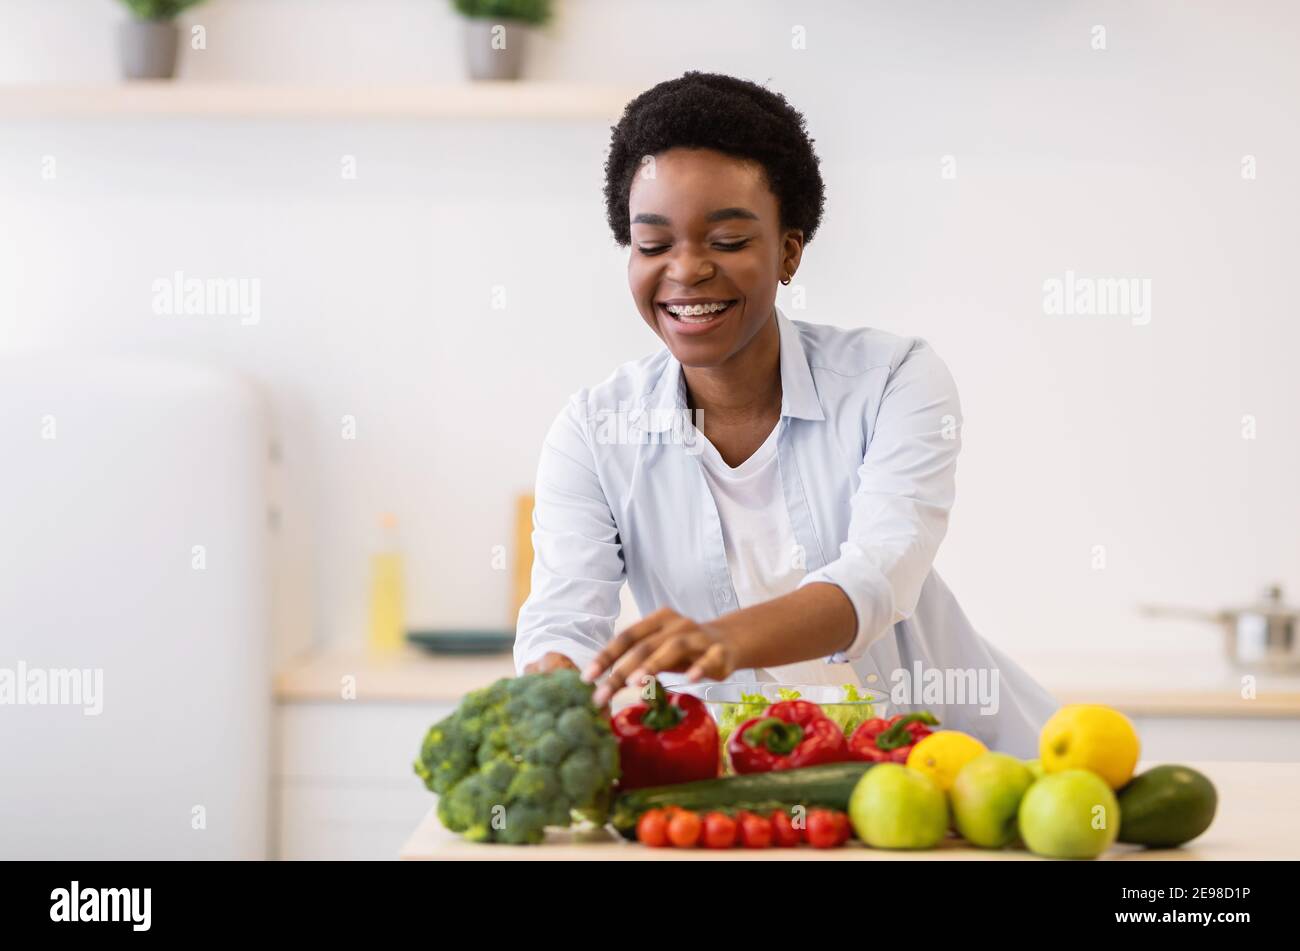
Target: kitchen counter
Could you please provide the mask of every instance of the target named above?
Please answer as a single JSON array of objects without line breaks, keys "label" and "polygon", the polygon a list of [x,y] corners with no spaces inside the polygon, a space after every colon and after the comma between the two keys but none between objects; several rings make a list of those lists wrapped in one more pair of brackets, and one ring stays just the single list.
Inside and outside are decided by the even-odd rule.
[{"label": "kitchen counter", "polygon": [[514,676],[513,656],[508,652],[478,655],[440,655],[409,646],[390,653],[380,653],[351,650],[331,650],[307,655],[284,669],[274,680],[275,698],[282,702],[322,702],[343,700],[344,678],[354,677],[355,701],[456,703],[468,691],[491,683],[500,678]]},{"label": "kitchen counter", "polygon": [[[1060,654],[1016,657],[1019,662],[1063,703],[1082,702],[1107,704],[1135,716],[1300,718],[1300,676],[1255,675],[1252,692],[1243,697],[1242,672],[1231,669],[1219,654],[1131,655],[1121,665],[1094,655]],[[409,647],[390,654],[369,654],[360,651],[334,650],[310,655],[284,669],[275,681],[275,697],[282,702],[323,702],[343,700],[344,677],[352,677],[356,701],[455,703],[467,691],[515,674],[510,653],[482,655],[438,655]]]},{"label": "kitchen counter", "polygon": [[[1102,857],[1107,860],[1300,860],[1300,825],[1294,822],[1295,803],[1300,801],[1300,763],[1196,762],[1188,764],[1209,776],[1219,792],[1218,812],[1212,826],[1199,838],[1179,849],[1149,850],[1127,845],[1116,845]],[[584,833],[554,831],[541,847],[471,844],[444,830],[431,809],[401,850],[400,858],[411,860],[465,859],[586,860],[762,860],[775,858],[804,860],[1039,860],[1022,850],[993,851],[976,849],[953,837],[940,848],[931,851],[901,852],[870,849],[855,843],[838,849],[818,850],[805,847],[780,851],[732,849],[726,851],[651,849],[624,840],[605,828]],[[1140,770],[1156,764],[1143,762]]]},{"label": "kitchen counter", "polygon": [[1234,668],[1219,650],[1197,650],[1177,653],[1131,652],[1119,657],[1106,653],[1072,653],[1016,654],[1015,660],[1063,703],[1098,703],[1115,707],[1134,717],[1193,717],[1300,718],[1300,674],[1255,673]]}]

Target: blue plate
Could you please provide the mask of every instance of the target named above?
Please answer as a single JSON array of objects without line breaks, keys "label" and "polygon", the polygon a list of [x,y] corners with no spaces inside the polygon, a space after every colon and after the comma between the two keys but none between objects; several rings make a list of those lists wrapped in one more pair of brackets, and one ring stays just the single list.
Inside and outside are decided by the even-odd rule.
[{"label": "blue plate", "polygon": [[406,637],[409,643],[435,653],[446,654],[487,654],[504,652],[512,649],[515,638],[514,631],[495,629],[437,629],[408,631]]}]

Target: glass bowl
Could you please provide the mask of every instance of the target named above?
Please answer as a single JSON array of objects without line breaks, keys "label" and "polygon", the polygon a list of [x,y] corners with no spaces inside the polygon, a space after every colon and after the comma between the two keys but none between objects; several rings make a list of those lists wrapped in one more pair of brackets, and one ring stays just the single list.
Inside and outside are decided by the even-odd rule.
[{"label": "glass bowl", "polygon": [[[845,687],[835,685],[774,682],[745,683],[727,682],[723,683],[701,683],[666,686],[667,691],[691,695],[704,702],[719,727],[720,739],[724,747],[731,731],[748,719],[762,715],[769,704],[785,699],[801,699],[816,703],[849,733],[860,723],[874,717],[888,717],[888,694],[878,690],[857,687],[859,700],[845,700]],[[762,696],[762,701],[753,701],[755,695]],[[791,691],[797,691],[797,698],[791,696]]]}]

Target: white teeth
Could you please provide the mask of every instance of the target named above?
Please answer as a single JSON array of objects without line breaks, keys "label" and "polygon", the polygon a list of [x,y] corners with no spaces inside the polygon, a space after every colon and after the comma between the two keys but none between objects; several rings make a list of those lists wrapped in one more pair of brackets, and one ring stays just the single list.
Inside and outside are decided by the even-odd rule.
[{"label": "white teeth", "polygon": [[672,315],[680,319],[693,318],[706,318],[702,320],[687,320],[686,322],[698,323],[705,322],[729,306],[729,302],[714,303],[693,305],[666,305],[666,310]]}]

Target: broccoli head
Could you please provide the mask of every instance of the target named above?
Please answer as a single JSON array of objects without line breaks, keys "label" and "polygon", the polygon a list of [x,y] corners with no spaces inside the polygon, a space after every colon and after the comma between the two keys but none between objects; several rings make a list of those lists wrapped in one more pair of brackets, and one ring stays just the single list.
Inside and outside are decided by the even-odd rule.
[{"label": "broccoli head", "polygon": [[607,813],[612,785],[619,775],[618,746],[606,718],[591,704],[592,689],[571,669],[504,679],[467,695],[454,713],[429,728],[413,770],[438,797],[438,816],[443,825],[475,842],[540,843],[546,826],[567,826],[577,817],[603,823]]}]

